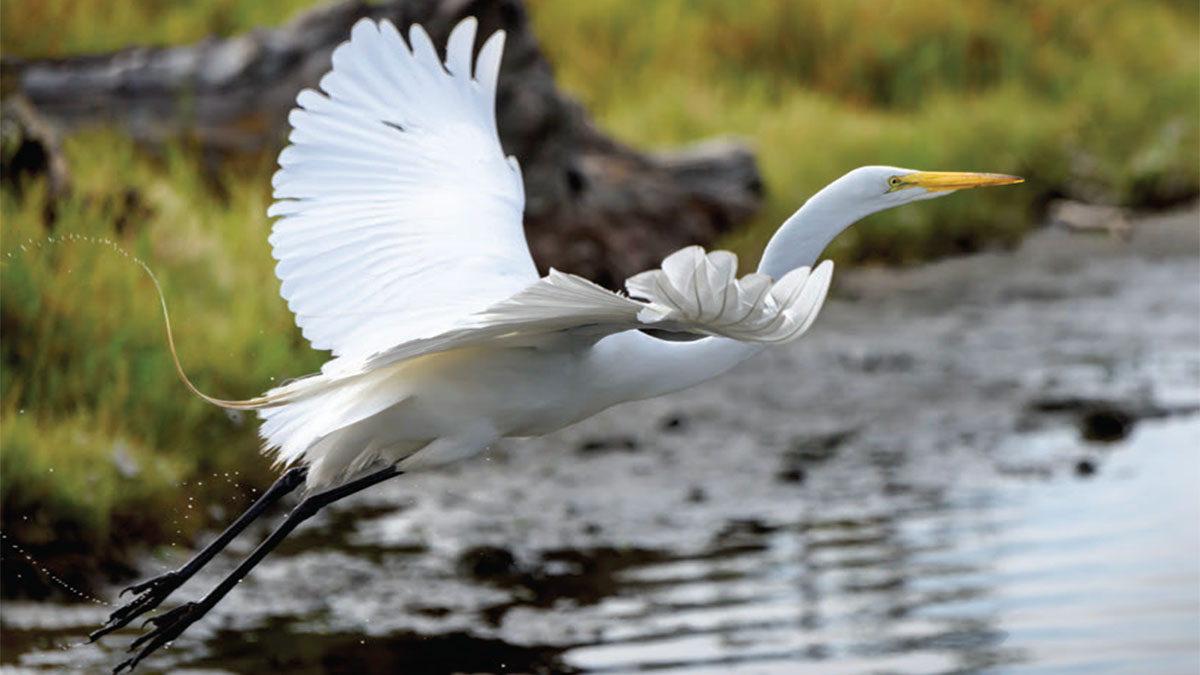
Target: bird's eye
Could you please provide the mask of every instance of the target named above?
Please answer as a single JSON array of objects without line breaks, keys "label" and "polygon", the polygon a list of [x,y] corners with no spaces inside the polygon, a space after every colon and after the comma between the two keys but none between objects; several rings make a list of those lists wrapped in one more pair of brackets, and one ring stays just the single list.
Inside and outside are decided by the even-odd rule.
[{"label": "bird's eye", "polygon": [[893,176],[888,179],[888,185],[894,188],[899,186],[902,182],[899,176]]}]

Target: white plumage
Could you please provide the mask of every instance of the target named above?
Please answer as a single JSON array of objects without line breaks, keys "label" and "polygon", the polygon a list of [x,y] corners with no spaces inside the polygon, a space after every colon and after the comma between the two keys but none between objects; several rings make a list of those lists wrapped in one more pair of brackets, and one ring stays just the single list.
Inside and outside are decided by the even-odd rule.
[{"label": "white plumage", "polygon": [[431,335],[450,327],[456,320],[513,294],[538,278],[522,229],[523,187],[517,164],[502,153],[492,113],[504,34],[494,34],[482,48],[472,77],[471,55],[477,23],[469,18],[457,26],[449,39],[445,70],[425,32],[417,25],[409,31],[412,52],[391,23],[357,22],[350,40],[333,51],[333,70],[319,82],[324,94],[306,89],[289,119],[294,128],[273,181],[276,200],[268,215],[279,216],[270,238],[285,299],[314,348],[332,350],[335,356],[361,358],[407,340]]},{"label": "white plumage", "polygon": [[[476,453],[500,437],[546,433],[618,403],[674,391],[713,377],[768,345],[795,340],[813,324],[829,287],[832,263],[811,267],[832,237],[869,212],[967,187],[1017,180],[985,174],[929,174],[890,167],[860,167],[813,197],[772,239],[758,272],[736,279],[736,255],[687,247],[665,258],[662,267],[629,278],[626,296],[557,270],[539,279],[522,230],[524,195],[518,162],[502,152],[493,109],[505,34],[493,33],[471,64],[477,21],[468,17],[451,31],[443,63],[423,28],[413,25],[406,42],[391,23],[361,20],[333,54],[333,70],[320,81],[321,92],[305,90],[291,116],[290,146],[281,152],[270,216],[279,216],[270,237],[284,296],[311,345],[334,352],[321,371],[246,402],[212,401],[234,407],[262,409],[261,436],[281,464],[306,463],[309,487],[329,484],[377,463],[401,461],[404,469],[450,461]],[[700,336],[691,342],[656,339],[639,328]]]}]

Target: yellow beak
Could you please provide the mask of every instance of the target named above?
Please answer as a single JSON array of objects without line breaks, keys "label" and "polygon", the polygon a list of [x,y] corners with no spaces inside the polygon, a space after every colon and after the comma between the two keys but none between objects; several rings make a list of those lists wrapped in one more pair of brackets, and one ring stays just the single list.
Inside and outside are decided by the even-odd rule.
[{"label": "yellow beak", "polygon": [[918,186],[932,192],[1021,183],[1024,179],[1020,177],[1001,174],[961,172],[915,172],[900,177],[902,182],[898,187],[905,187]]}]

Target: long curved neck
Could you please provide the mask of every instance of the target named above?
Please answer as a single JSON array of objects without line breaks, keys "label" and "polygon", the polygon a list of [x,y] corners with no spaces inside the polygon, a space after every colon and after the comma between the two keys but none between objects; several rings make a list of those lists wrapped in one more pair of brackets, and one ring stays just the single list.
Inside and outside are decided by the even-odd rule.
[{"label": "long curved neck", "polygon": [[847,199],[843,192],[845,188],[841,179],[832,183],[813,196],[782,225],[766,246],[757,271],[778,279],[793,269],[814,264],[821,253],[836,236],[855,223],[872,212],[871,207],[860,200]]},{"label": "long curved neck", "polygon": [[[687,342],[673,342],[658,339],[637,331],[627,331],[603,339],[594,346],[590,358],[595,389],[607,392],[612,404],[622,401],[648,398],[685,389],[717,376],[762,350],[764,345],[713,337]],[[869,209],[861,212],[846,206],[855,202],[840,195],[839,182],[835,181],[810,199],[780,227],[766,247],[758,271],[778,279],[791,270],[803,266],[811,266],[832,239],[859,219],[869,214]]]}]

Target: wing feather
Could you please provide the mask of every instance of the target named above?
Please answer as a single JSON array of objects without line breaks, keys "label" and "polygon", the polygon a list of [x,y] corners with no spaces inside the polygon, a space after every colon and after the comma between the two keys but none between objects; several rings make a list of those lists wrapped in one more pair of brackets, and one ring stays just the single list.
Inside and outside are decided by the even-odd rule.
[{"label": "wing feather", "polygon": [[445,65],[448,71],[456,77],[470,78],[472,73],[470,59],[472,53],[477,24],[475,17],[466,17],[451,32],[447,41]]},{"label": "wing feather", "polygon": [[358,360],[402,343],[438,335],[533,283],[538,278],[521,227],[525,194],[516,160],[504,155],[497,135],[494,112],[495,92],[504,40],[502,31],[488,38],[471,68],[477,22],[470,17],[452,30],[443,65],[429,36],[419,25],[409,29],[407,43],[393,24],[362,19],[352,28],[350,40],[333,51],[333,69],[320,80],[320,91],[304,90],[289,117],[293,129],[273,181],[276,201],[267,212],[277,219],[270,237],[284,296],[306,338],[318,349],[331,349],[335,356]]},{"label": "wing feather", "polygon": [[[498,31],[489,37],[481,48],[476,62],[475,79],[487,97],[494,100],[496,95],[501,58],[503,50],[505,35],[503,31]],[[490,117],[493,131],[495,131],[495,116]]]},{"label": "wing feather", "polygon": [[347,376],[433,353],[475,346],[536,346],[560,340],[564,335],[592,341],[616,332],[646,328],[770,344],[784,343],[800,337],[815,320],[829,288],[833,265],[827,260],[812,271],[807,267],[794,270],[775,283],[766,275],[754,273],[736,280],[736,255],[721,250],[706,255],[699,247],[687,247],[665,259],[662,269],[640,273],[626,281],[630,294],[644,299],[615,293],[582,278],[555,270],[516,294],[485,309],[445,333],[395,346],[358,364],[339,363],[325,374]]}]

